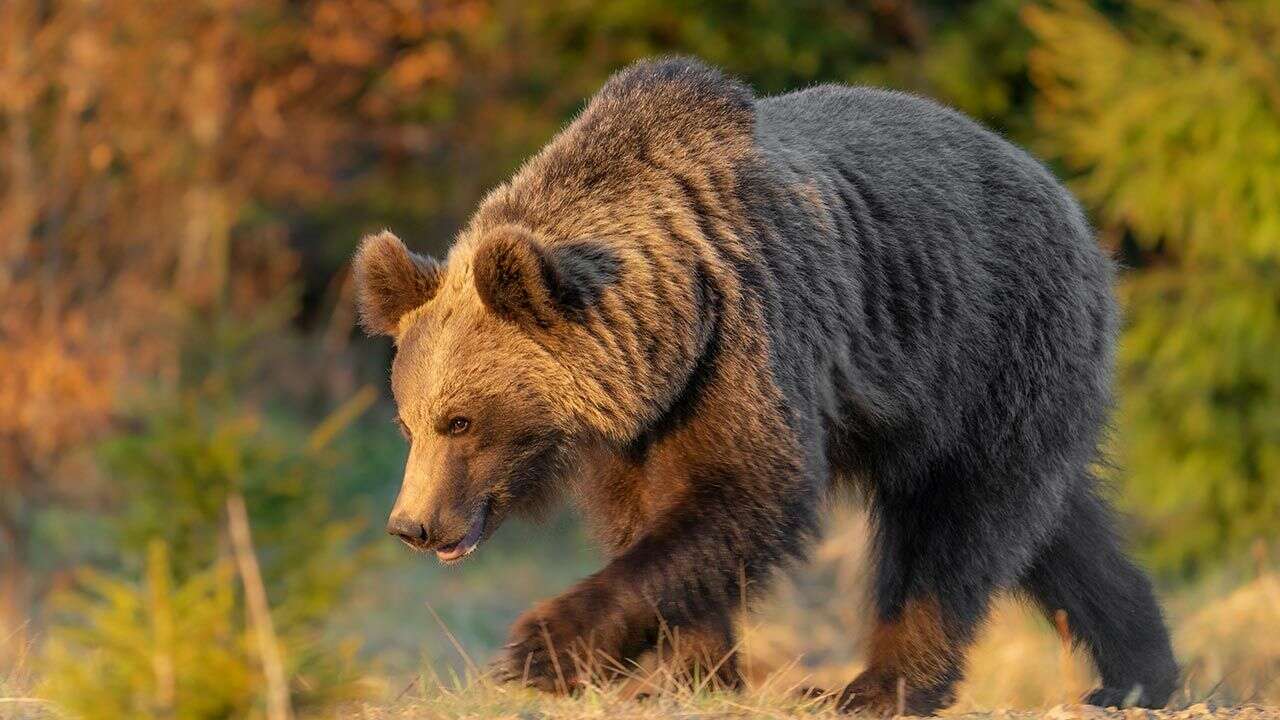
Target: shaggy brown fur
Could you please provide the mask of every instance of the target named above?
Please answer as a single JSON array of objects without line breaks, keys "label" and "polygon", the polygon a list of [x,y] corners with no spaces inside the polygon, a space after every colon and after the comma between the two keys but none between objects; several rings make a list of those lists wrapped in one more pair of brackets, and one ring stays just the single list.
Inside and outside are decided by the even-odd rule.
[{"label": "shaggy brown fur", "polygon": [[585,667],[632,662],[670,631],[690,640],[689,663],[715,666],[723,683],[735,686],[733,617],[743,585],[756,595],[774,569],[804,553],[816,531],[818,509],[835,486],[857,482],[877,519],[876,629],[869,669],[845,690],[842,708],[896,709],[899,682],[908,712],[930,712],[949,701],[968,645],[996,589],[1021,586],[1049,610],[1065,607],[1103,672],[1102,702],[1139,686],[1143,703],[1163,703],[1176,674],[1157,606],[1141,573],[1120,552],[1089,472],[1106,412],[1114,314],[1109,268],[1071,197],[1034,160],[956,114],[906,95],[831,86],[759,101],[742,85],[694,61],[640,63],[612,78],[577,119],[483,203],[441,266],[416,256],[385,232],[363,242],[355,261],[364,326],[396,338],[392,387],[411,446],[404,482],[387,528],[413,546],[454,563],[473,550],[512,512],[534,513],[565,492],[581,506],[611,558],[605,568],[516,621],[498,674],[549,690],[569,690],[583,681]]},{"label": "shaggy brown fur", "polygon": [[[588,647],[618,660],[632,657],[654,645],[662,620],[726,654],[734,644],[729,609],[735,588],[723,582],[709,582],[694,597],[682,589],[689,579],[669,576],[664,566],[683,543],[699,544],[697,525],[724,523],[721,536],[700,541],[736,575],[737,561],[715,545],[760,542],[772,546],[767,534],[799,538],[811,529],[808,521],[767,517],[794,502],[790,480],[805,477],[803,453],[790,439],[785,404],[770,378],[759,371],[770,362],[760,300],[744,288],[737,267],[754,261],[748,239],[741,237],[747,212],[735,191],[738,168],[753,150],[751,97],[727,93],[714,77],[618,77],[571,127],[485,201],[449,256],[435,300],[409,311],[386,295],[418,301],[427,279],[403,275],[411,267],[430,268],[430,261],[405,258],[403,245],[387,233],[366,240],[356,258],[366,329],[395,335],[399,348],[392,378],[403,420],[416,438],[395,515],[438,516],[442,487],[463,482],[433,475],[451,464],[417,438],[431,438],[441,420],[445,398],[465,388],[506,406],[507,412],[576,438],[571,452],[556,451],[555,466],[575,468],[563,474],[615,562],[568,594],[530,612],[513,629],[512,675],[523,676],[531,653],[530,681],[551,691],[560,683],[546,641],[559,651],[560,675],[571,685],[577,676],[572,655]],[[457,538],[474,502],[446,515],[426,537]],[[752,498],[743,520],[759,516],[760,523],[729,524],[709,508]],[[509,509],[504,486],[494,499],[489,525]],[[545,372],[512,367],[510,358],[545,364]],[[523,413],[509,412],[522,397],[543,406]],[[752,577],[774,562],[752,563]],[[403,290],[388,292],[386,282],[403,281]]]}]

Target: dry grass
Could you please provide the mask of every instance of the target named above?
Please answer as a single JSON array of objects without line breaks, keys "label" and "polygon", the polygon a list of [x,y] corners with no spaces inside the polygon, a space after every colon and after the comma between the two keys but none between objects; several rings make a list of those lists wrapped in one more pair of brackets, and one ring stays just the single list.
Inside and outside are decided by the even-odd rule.
[{"label": "dry grass", "polygon": [[[398,632],[425,645],[446,646],[457,662],[440,662],[440,653],[426,653],[433,668],[411,679],[390,673],[390,688],[381,701],[342,708],[334,716],[371,720],[459,718],[609,718],[834,718],[830,704],[800,698],[798,687],[840,688],[862,668],[859,650],[868,624],[865,597],[865,522],[856,514],[840,517],[808,566],[782,582],[767,602],[753,610],[743,628],[741,650],[749,688],[739,693],[718,692],[696,679],[674,676],[669,666],[651,659],[630,671],[626,682],[591,686],[572,699],[491,683],[483,669],[500,639],[493,637],[529,599],[520,594],[555,591],[546,587],[528,588],[520,571],[567,582],[591,561],[558,548],[552,557],[513,554],[526,541],[518,537],[495,549],[492,568],[481,565],[467,572],[429,570],[430,592],[408,592],[409,587],[369,582],[382,595],[410,595],[431,600],[447,619],[420,605],[420,615],[395,614]],[[1084,656],[1064,645],[1040,615],[1010,598],[1001,599],[971,656],[967,680],[959,689],[959,700],[946,714],[953,717],[1082,719],[1191,720],[1202,717],[1280,718],[1280,573],[1263,560],[1251,579],[1225,589],[1204,585],[1165,597],[1185,678],[1184,688],[1173,699],[1170,712],[1120,711],[1108,714],[1072,704],[1096,682]],[[14,668],[0,668],[0,719],[60,717],[50,705],[29,698],[34,682],[24,653]],[[504,598],[499,608],[485,607],[480,601],[499,594]],[[571,566],[551,572],[555,558]],[[461,585],[446,588],[444,578]]]},{"label": "dry grass", "polygon": [[33,689],[35,684],[31,665],[32,647],[16,630],[0,636],[0,720],[32,720],[55,717],[54,709],[47,701],[34,696]]},{"label": "dry grass", "polygon": [[[721,693],[673,676],[668,668],[650,661],[634,669],[628,682],[589,688],[575,698],[558,698],[492,683],[479,671],[484,661],[468,658],[463,676],[429,673],[414,680],[394,701],[348,709],[347,716],[371,720],[455,718],[604,718],[833,717],[828,704],[801,699],[795,689],[806,686],[839,688],[861,669],[860,636],[866,629],[864,525],[856,515],[842,519],[815,554],[813,565],[786,581],[744,626],[742,649],[750,686],[744,693]],[[1118,711],[1110,715],[1128,720],[1207,717],[1280,718],[1280,574],[1268,569],[1250,581],[1223,594],[1200,590],[1167,599],[1179,657],[1185,668],[1185,687],[1173,698],[1170,712]],[[1041,616],[1011,598],[1001,599],[971,657],[968,677],[949,716],[1001,717],[1106,718],[1099,710],[1072,705],[1096,681],[1084,655],[1064,645]]]}]

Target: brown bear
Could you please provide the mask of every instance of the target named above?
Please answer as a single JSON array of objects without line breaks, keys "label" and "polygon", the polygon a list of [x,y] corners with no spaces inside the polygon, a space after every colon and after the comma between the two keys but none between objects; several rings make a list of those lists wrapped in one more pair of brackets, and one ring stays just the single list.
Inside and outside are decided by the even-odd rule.
[{"label": "brown bear", "polygon": [[1033,158],[954,111],[903,93],[830,85],[765,99],[696,60],[665,59],[636,64],[613,77],[575,120],[483,203],[441,264],[410,252],[389,232],[364,239],[353,264],[366,329],[396,339],[391,384],[411,453],[388,530],[449,564],[467,557],[513,513],[535,514],[563,495],[581,505],[610,560],[602,570],[517,620],[497,674],[549,690],[570,691],[586,679],[586,667],[622,667],[655,646],[664,631],[677,632],[725,685],[736,685],[734,624],[742,590],[756,597],[772,573],[810,548],[824,501],[838,488],[855,488],[874,518],[875,623],[867,669],[838,696],[841,709],[925,714],[951,703],[966,653],[996,591],[1020,590],[1049,613],[1065,611],[1074,638],[1092,654],[1103,681],[1092,703],[1162,705],[1178,675],[1161,615],[1147,579],[1125,556],[1092,472],[1107,416],[1116,315],[1112,269],[1072,196]]}]

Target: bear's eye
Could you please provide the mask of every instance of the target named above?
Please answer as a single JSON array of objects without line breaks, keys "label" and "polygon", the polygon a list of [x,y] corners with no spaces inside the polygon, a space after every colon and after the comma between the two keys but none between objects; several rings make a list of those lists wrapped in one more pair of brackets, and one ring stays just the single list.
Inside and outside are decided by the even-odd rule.
[{"label": "bear's eye", "polygon": [[470,426],[470,420],[464,417],[458,416],[449,420],[447,427],[447,433],[450,435],[460,435],[466,432]]},{"label": "bear's eye", "polygon": [[398,415],[394,419],[395,424],[406,441],[412,443],[413,438],[412,433],[408,427]]}]

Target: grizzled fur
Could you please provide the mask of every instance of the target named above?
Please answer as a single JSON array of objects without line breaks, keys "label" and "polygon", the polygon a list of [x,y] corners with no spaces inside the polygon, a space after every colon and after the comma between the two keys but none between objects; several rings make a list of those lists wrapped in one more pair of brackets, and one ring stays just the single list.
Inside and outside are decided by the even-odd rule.
[{"label": "grizzled fur", "polygon": [[366,240],[355,261],[365,326],[397,338],[393,388],[413,446],[390,529],[421,549],[450,547],[473,530],[489,537],[508,513],[533,511],[565,492],[582,506],[611,558],[605,568],[518,620],[499,671],[548,690],[568,690],[582,679],[584,655],[625,662],[654,647],[663,622],[692,639],[726,684],[735,684],[733,617],[743,579],[753,595],[780,564],[803,557],[814,537],[823,500],[841,486],[859,488],[876,521],[875,614],[868,668],[840,695],[841,708],[891,712],[902,682],[908,711],[925,714],[950,703],[969,646],[996,590],[1019,589],[1050,613],[1065,610],[1075,637],[1094,657],[1104,683],[1090,702],[1164,704],[1178,673],[1148,579],[1125,557],[1091,471],[1107,415],[1116,314],[1110,266],[1075,201],[1039,162],[954,111],[902,93],[829,85],[766,99],[694,60],[669,59],[637,64],[613,77],[576,120],[482,205],[441,266],[411,254],[389,233]]}]

